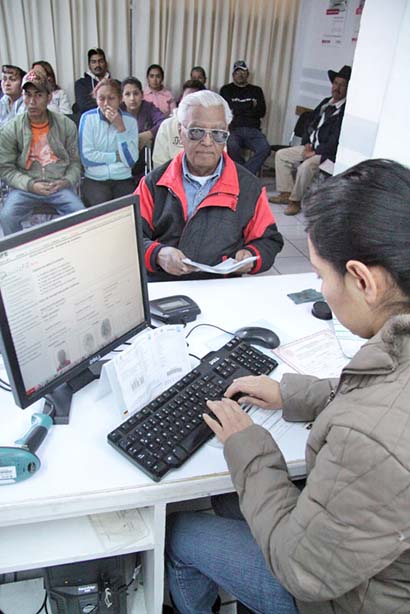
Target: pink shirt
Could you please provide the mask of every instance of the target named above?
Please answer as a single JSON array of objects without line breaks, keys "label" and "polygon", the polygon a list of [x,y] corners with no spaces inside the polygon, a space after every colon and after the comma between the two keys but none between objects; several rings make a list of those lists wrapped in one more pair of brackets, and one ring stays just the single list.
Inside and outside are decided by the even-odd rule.
[{"label": "pink shirt", "polygon": [[164,88],[160,90],[153,90],[147,86],[144,90],[143,94],[145,100],[152,103],[164,113],[166,117],[170,116],[172,112],[176,107],[176,102],[174,97],[172,93],[168,90]]}]

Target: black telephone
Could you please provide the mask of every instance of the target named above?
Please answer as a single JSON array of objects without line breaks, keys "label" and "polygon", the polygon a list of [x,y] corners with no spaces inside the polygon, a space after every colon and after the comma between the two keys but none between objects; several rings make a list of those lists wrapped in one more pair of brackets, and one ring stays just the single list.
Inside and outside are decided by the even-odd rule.
[{"label": "black telephone", "polygon": [[150,301],[150,311],[152,317],[168,324],[175,324],[179,323],[184,324],[195,320],[197,316],[201,311],[198,305],[189,297],[185,295],[175,295],[172,296],[156,299]]}]

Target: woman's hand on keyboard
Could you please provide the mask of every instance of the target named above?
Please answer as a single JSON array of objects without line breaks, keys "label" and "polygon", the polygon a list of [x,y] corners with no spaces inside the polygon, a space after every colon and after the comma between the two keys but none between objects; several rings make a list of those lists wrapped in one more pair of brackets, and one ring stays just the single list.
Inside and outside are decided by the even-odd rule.
[{"label": "woman's hand on keyboard", "polygon": [[204,420],[214,433],[219,440],[224,444],[230,435],[241,431],[249,427],[253,422],[249,415],[240,408],[238,404],[230,399],[224,399],[220,401],[207,401],[207,405],[214,415],[216,419],[207,414],[203,414]]},{"label": "woman's hand on keyboard", "polygon": [[282,401],[279,383],[264,375],[258,376],[247,376],[234,380],[225,392],[225,397],[229,398],[233,398],[240,403],[245,404],[250,404],[255,405],[263,409],[268,409],[275,410],[282,407]]}]

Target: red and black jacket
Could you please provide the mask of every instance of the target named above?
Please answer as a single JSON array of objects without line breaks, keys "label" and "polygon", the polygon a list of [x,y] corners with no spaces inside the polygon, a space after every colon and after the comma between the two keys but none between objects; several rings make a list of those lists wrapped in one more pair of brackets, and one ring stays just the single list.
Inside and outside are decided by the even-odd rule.
[{"label": "red and black jacket", "polygon": [[206,197],[199,205],[188,221],[187,203],[182,180],[182,158],[185,152],[181,152],[176,158],[158,168],[141,180],[137,192],[139,196],[143,227],[146,269],[150,273],[163,273],[157,278],[166,279],[175,279],[160,268],[156,262],[158,251],[165,246],[172,246],[181,250],[185,255],[193,260],[210,265],[214,265],[229,257],[235,257],[236,252],[241,249],[246,249],[259,257],[251,273],[263,272],[271,267],[278,252],[282,249],[283,239],[276,226],[274,218],[267,201],[265,188],[261,189],[258,179],[241,166],[236,164],[224,153],[224,167],[221,175]]}]

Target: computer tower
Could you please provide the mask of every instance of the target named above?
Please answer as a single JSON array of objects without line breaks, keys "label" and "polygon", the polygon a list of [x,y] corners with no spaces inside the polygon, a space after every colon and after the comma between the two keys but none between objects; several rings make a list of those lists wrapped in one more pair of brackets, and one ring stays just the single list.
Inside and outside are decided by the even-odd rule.
[{"label": "computer tower", "polygon": [[[44,586],[47,591],[52,614],[127,614],[127,587],[126,566],[129,570],[130,565],[126,565],[126,556],[116,556],[100,559],[51,567],[45,569],[44,578]],[[133,555],[130,577],[135,566],[135,555]]]}]

